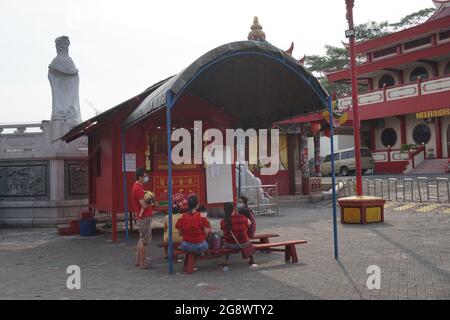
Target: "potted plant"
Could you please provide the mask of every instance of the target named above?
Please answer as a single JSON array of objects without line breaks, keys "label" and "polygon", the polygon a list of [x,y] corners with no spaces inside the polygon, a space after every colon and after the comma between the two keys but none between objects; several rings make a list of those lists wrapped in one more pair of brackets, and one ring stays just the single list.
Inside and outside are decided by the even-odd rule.
[{"label": "potted plant", "polygon": [[418,146],[415,144],[402,144],[401,146],[401,150],[402,152],[409,151],[407,152],[412,151],[413,151],[417,150]]}]

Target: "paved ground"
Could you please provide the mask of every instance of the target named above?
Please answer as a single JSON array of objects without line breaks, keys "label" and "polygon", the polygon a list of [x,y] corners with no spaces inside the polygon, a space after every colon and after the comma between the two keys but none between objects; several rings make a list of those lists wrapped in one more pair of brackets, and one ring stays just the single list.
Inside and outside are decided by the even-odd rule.
[{"label": "paved ground", "polygon": [[[300,264],[285,264],[283,254],[257,254],[258,268],[251,271],[237,254],[233,258],[230,272],[223,273],[219,265],[220,260],[210,260],[200,264],[200,270],[192,275],[179,274],[169,275],[160,249],[152,246],[151,253],[156,270],[140,270],[133,267],[136,236],[132,237],[130,244],[111,244],[108,233],[93,238],[71,237],[59,237],[54,229],[0,229],[0,299],[238,299],[450,299],[450,211],[439,207],[424,211],[417,205],[397,210],[406,203],[389,203],[383,225],[339,225],[340,261],[335,261],[333,257],[332,225],[330,204],[313,204],[300,207],[283,207],[277,217],[258,217],[258,231],[276,232],[282,235],[281,239],[307,239],[310,243],[299,248]],[[81,267],[81,290],[67,290],[66,285],[66,267],[74,264]],[[369,290],[366,285],[369,265],[378,265],[381,270],[381,289]],[[175,264],[176,273],[181,271],[181,264]],[[159,240],[161,232],[155,231],[154,237]]]}]

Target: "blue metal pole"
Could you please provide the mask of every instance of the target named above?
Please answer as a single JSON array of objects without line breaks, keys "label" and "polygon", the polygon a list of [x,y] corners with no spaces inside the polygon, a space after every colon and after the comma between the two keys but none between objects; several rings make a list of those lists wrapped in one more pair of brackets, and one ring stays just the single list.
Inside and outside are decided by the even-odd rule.
[{"label": "blue metal pole", "polygon": [[126,153],[125,146],[125,140],[126,130],[124,127],[122,130],[122,161],[123,181],[123,188],[125,219],[125,242],[127,245],[129,240],[128,225],[128,221],[129,217],[128,212],[128,201],[127,190],[125,160],[125,151]]},{"label": "blue metal pole", "polygon": [[173,198],[172,181],[172,161],[171,154],[172,150],[171,145],[171,111],[173,100],[171,91],[166,91],[166,114],[167,136],[167,141],[168,163],[168,254],[169,270],[169,274],[173,274],[173,250],[172,227],[172,202]]},{"label": "blue metal pole", "polygon": [[332,199],[333,209],[333,224],[334,246],[334,256],[337,261],[339,259],[338,254],[338,247],[337,224],[337,206],[336,201],[337,203],[336,186],[335,172],[334,153],[334,135],[333,120],[332,99],[330,95],[328,99],[329,123],[330,121],[330,133],[331,155],[331,161],[332,183],[332,193],[333,201]]}]

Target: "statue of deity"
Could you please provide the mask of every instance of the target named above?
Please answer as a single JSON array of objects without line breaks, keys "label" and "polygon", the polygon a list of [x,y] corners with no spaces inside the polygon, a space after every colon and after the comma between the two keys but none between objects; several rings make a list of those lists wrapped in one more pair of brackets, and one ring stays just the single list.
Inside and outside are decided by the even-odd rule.
[{"label": "statue of deity", "polygon": [[69,56],[68,49],[70,42],[68,36],[62,36],[55,39],[57,54],[49,66],[48,77],[50,82],[52,93],[52,113],[51,120],[62,120],[72,125],[76,125],[82,121],[81,116],[79,100],[79,79],[78,70],[73,61]]}]

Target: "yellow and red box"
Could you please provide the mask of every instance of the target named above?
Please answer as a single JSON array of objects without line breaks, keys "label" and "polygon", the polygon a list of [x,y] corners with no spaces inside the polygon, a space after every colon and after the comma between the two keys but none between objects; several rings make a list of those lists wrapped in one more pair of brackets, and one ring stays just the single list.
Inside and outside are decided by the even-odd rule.
[{"label": "yellow and red box", "polygon": [[383,198],[367,196],[354,196],[350,197],[340,198],[338,201],[341,208],[341,223],[346,224],[359,224],[376,223],[380,223],[384,222],[384,205],[386,201]]}]

